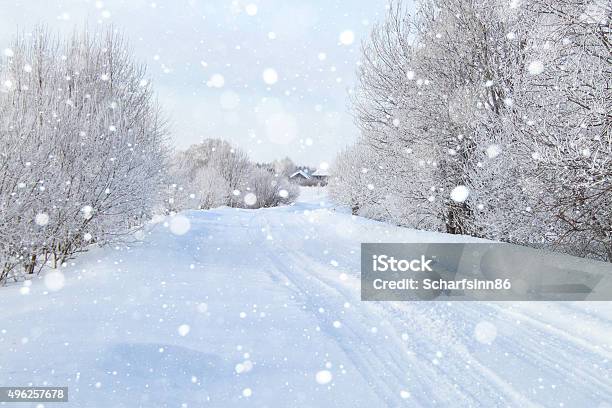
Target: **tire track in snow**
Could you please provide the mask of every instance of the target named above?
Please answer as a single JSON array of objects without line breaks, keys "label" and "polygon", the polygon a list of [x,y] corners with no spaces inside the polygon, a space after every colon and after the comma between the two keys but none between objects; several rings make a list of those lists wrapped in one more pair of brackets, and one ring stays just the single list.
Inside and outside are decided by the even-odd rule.
[{"label": "tire track in snow", "polygon": [[[506,341],[506,354],[512,354],[523,370],[540,371],[553,378],[561,378],[568,387],[575,391],[566,393],[578,395],[583,399],[597,402],[597,398],[590,398],[597,395],[603,401],[610,399],[611,382],[601,365],[609,365],[608,354],[605,350],[591,346],[585,341],[564,331],[520,313],[513,311],[514,315],[532,323],[521,327],[522,331]],[[508,394],[513,395],[516,401],[521,401],[521,393],[516,392],[515,387],[520,381],[513,380],[513,386],[484,365],[478,362],[466,347],[456,347],[470,340],[464,335],[456,339],[449,338],[448,343],[454,352],[471,362],[472,366],[477,365],[483,376],[474,380],[483,381],[482,377],[487,378],[501,388],[505,388]],[[490,316],[483,312],[491,309],[492,304],[477,302],[457,302],[451,310],[453,321],[446,321],[450,325],[456,321],[467,326],[473,326],[480,321],[490,320]],[[383,302],[390,314],[402,310],[414,316],[415,309],[410,302]],[[553,352],[543,353],[541,345],[544,339],[553,344],[553,350],[558,350],[570,357],[569,361],[559,360]],[[588,363],[582,360],[585,349],[601,357],[600,361],[590,355]],[[338,243],[331,234],[327,234],[333,237],[329,239],[337,251]],[[596,328],[606,327],[608,320],[604,319]],[[507,313],[507,309],[499,306],[499,313]],[[571,375],[574,381],[565,381],[563,378]],[[547,399],[539,397],[542,403],[548,403]],[[329,233],[329,229],[320,229],[320,232]],[[516,379],[522,380],[522,376],[517,376]],[[522,406],[529,401],[522,401]],[[423,331],[420,336],[427,335]]]},{"label": "tire track in snow", "polygon": [[[278,240],[283,244],[270,246],[266,254],[286,278],[300,289],[302,296],[323,293],[330,293],[329,298],[347,300],[360,307],[360,321],[344,324],[341,330],[335,331],[327,330],[351,358],[356,366],[361,368],[362,375],[369,374],[367,380],[375,385],[378,392],[388,404],[395,406],[404,402],[399,395],[399,390],[406,388],[406,370],[417,374],[414,378],[418,381],[419,387],[409,387],[413,394],[413,403],[416,399],[420,405],[431,405],[432,398],[441,397],[439,401],[446,405],[472,406],[482,404],[483,394],[475,395],[466,388],[459,388],[453,378],[468,376],[481,383],[486,382],[490,384],[488,388],[488,398],[491,404],[500,403],[499,396],[500,390],[506,397],[506,404],[511,401],[518,406],[538,406],[515,390],[511,386],[485,367],[477,365],[480,375],[466,374],[462,366],[456,373],[445,373],[441,366],[433,367],[429,356],[414,354],[399,340],[400,334],[384,327],[386,337],[392,336],[394,341],[393,347],[400,349],[391,351],[387,340],[383,347],[371,347],[370,342],[380,340],[368,334],[371,339],[363,336],[372,326],[371,320],[387,320],[392,314],[388,307],[361,302],[354,292],[346,290],[337,284],[312,273],[317,269],[328,270],[328,266],[311,257],[305,256],[288,247],[287,243],[299,232],[308,230],[306,222],[302,222],[289,228],[285,225],[280,228],[274,226],[266,216],[260,213],[257,218],[265,224],[265,230],[290,231],[289,236],[283,236]],[[440,338],[435,339],[428,336],[428,340],[439,348],[455,350],[456,339],[451,335],[446,336],[443,347],[440,347]],[[422,327],[432,327],[432,320],[420,312],[415,315],[420,317],[418,324],[419,336],[429,332]],[[320,298],[311,308],[315,314],[318,305],[326,304],[329,309],[334,307]],[[393,376],[382,381],[373,373],[386,373],[391,372]],[[362,349],[358,353],[345,345],[358,343]],[[331,328],[330,322],[322,318],[322,326]],[[438,327],[437,334],[444,333],[448,327]],[[296,265],[308,265],[308,267],[295,268]],[[370,354],[375,358],[363,358]],[[349,337],[345,334],[348,325]],[[468,354],[468,361],[474,361]]]}]

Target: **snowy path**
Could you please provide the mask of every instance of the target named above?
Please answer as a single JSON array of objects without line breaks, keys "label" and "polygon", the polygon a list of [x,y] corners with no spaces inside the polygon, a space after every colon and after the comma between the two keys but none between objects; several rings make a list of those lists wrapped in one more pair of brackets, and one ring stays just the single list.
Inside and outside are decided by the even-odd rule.
[{"label": "snowy path", "polygon": [[[0,386],[31,384],[69,386],[71,402],[62,406],[85,407],[189,407],[268,406],[272,407],[493,406],[608,407],[612,400],[612,303],[376,303],[359,301],[359,242],[446,241],[461,238],[397,228],[332,211],[315,197],[289,207],[259,210],[222,209],[187,213],[192,228],[184,235],[176,236],[160,223],[152,227],[144,242],[86,253],[65,269],[66,283],[60,291],[47,293],[43,280],[34,282],[28,295],[19,287],[0,288]],[[324,369],[333,375],[330,383],[319,384],[314,376]],[[189,325],[189,332],[181,337],[180,326]]]}]

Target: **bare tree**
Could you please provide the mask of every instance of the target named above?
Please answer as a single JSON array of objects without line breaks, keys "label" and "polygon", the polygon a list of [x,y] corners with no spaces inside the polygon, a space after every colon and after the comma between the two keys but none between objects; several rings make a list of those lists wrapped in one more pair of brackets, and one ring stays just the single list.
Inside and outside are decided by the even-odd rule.
[{"label": "bare tree", "polygon": [[[295,200],[298,194],[297,188],[289,183],[286,176],[269,171],[252,163],[245,152],[240,149],[233,147],[226,141],[215,139],[207,139],[202,142],[192,146],[185,151],[176,154],[171,167],[171,177],[172,183],[169,188],[168,210],[173,211],[179,211],[184,209],[193,208],[205,209],[222,205],[251,208],[268,207],[291,203]],[[249,193],[254,194],[256,198],[253,202],[245,203],[245,198]]]},{"label": "bare tree", "polygon": [[359,187],[341,188],[338,181],[363,185],[363,179],[343,174],[362,161],[375,160],[383,171],[371,173],[369,184],[379,186],[376,217],[409,226],[485,237],[536,246],[552,247],[586,256],[612,260],[611,172],[610,26],[611,6],[604,1],[585,2],[580,0],[504,2],[493,0],[420,0],[413,15],[408,14],[400,1],[391,3],[386,19],[374,28],[363,48],[363,59],[358,71],[359,83],[354,96],[355,117],[361,131],[359,155],[343,153],[339,156],[331,192],[341,203],[360,202],[367,196]]},{"label": "bare tree", "polygon": [[3,208],[0,220],[2,257],[4,265],[22,264],[27,273],[32,273],[51,259],[56,267],[94,241],[101,243],[109,242],[143,222],[155,207],[164,176],[166,131],[145,76],[144,67],[131,61],[129,49],[124,39],[113,30],[102,33],[76,32],[66,41],[61,41],[42,28],[37,28],[33,33],[17,36],[0,70],[4,86],[0,95],[1,131],[0,193]]},{"label": "bare tree", "polygon": [[543,0],[529,5],[532,11],[541,17],[530,39],[528,68],[524,78],[525,86],[521,98],[521,130],[531,144],[543,192],[538,198],[535,209],[550,216],[549,242],[557,247],[585,256],[592,256],[612,261],[612,151],[612,94],[611,90],[612,78],[612,4],[604,1],[587,2],[576,0]]}]

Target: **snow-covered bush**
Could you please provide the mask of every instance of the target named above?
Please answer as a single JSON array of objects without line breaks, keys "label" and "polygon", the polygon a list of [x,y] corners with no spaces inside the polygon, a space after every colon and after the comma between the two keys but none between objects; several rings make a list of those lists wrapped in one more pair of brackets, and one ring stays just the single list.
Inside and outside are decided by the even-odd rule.
[{"label": "snow-covered bush", "polygon": [[373,184],[381,179],[375,175],[377,169],[374,164],[373,156],[373,152],[366,146],[355,145],[344,150],[338,155],[334,164],[331,169],[331,173],[328,184],[328,192],[331,198],[336,202],[349,208],[354,215],[366,215],[366,213],[371,215],[376,212],[376,208],[381,206],[380,200],[385,196],[380,193],[380,185],[377,190]]},{"label": "snow-covered bush", "polygon": [[200,143],[193,145],[186,150],[177,152],[173,158],[170,169],[170,178],[169,197],[167,201],[167,210],[172,211],[178,211],[191,208],[204,209],[225,205],[233,205],[238,198],[234,192],[240,190],[247,180],[251,166],[248,156],[241,149],[233,148],[228,142],[217,139],[207,139]]},{"label": "snow-covered bush", "polygon": [[229,183],[215,167],[205,167],[196,173],[194,180],[198,192],[196,198],[198,200],[199,208],[213,208],[226,204],[230,195],[229,190],[230,190]]},{"label": "snow-covered bush", "polygon": [[[299,188],[288,181],[286,177],[279,176],[260,168],[253,168],[250,174],[246,185],[246,189],[242,194],[244,198],[242,203],[237,206],[243,206],[247,208],[256,208],[271,207],[289,204],[295,201],[299,194]],[[251,195],[254,195],[255,201],[253,199]]]},{"label": "snow-covered bush", "polygon": [[[206,209],[223,205],[250,208],[269,207],[294,202],[299,192],[298,188],[290,184],[285,174],[285,166],[292,167],[286,158],[280,166],[275,165],[262,167],[251,163],[246,153],[240,149],[232,147],[228,142],[216,139],[208,139],[175,155],[171,165],[170,176],[171,183],[168,190],[167,210],[175,212],[186,209]],[[273,171],[276,167],[283,171],[279,174]]]},{"label": "snow-covered bush", "polygon": [[41,27],[30,34],[17,36],[0,66],[2,85],[0,96],[0,257],[4,268],[0,281],[20,272],[32,273],[49,261],[57,266],[92,242],[104,243],[140,224],[155,207],[164,175],[165,155],[164,141],[166,132],[145,76],[144,67],[132,62],[126,42],[115,32],[74,34],[67,42],[57,39]]}]

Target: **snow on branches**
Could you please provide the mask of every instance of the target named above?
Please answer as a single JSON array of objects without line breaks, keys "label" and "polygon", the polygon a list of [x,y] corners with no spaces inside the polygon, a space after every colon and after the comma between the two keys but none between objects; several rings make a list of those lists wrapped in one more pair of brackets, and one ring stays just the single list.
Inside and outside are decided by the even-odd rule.
[{"label": "snow on branches", "polygon": [[23,273],[33,273],[48,262],[59,265],[92,242],[105,243],[139,225],[150,213],[158,199],[164,175],[166,130],[145,77],[145,68],[131,60],[129,49],[124,39],[114,31],[74,33],[67,41],[59,39],[43,28],[38,28],[31,33],[20,35],[13,42],[0,67],[0,75],[5,85],[0,91],[0,268],[0,282]]},{"label": "snow on branches", "polygon": [[612,158],[610,70],[612,65],[610,54],[611,6],[605,2],[569,0],[521,1],[510,7],[502,0],[420,0],[413,15],[408,14],[401,2],[391,4],[386,19],[374,27],[369,41],[364,46],[354,98],[354,112],[361,131],[358,154],[341,154],[337,160],[335,179],[347,178],[346,170],[372,158],[383,171],[372,173],[366,183],[378,186],[376,199],[370,199],[361,178],[347,179],[347,186],[337,183],[330,193],[341,203],[376,201],[380,218],[403,225],[478,236],[530,245],[551,247],[579,255],[612,260]]},{"label": "snow on branches", "polygon": [[[207,209],[224,205],[236,207],[254,208],[269,207],[292,203],[298,196],[298,188],[287,180],[287,173],[279,161],[270,165],[257,165],[251,162],[245,152],[238,148],[233,147],[226,141],[215,139],[206,139],[200,143],[193,145],[185,151],[180,151],[175,154],[170,167],[170,177],[171,183],[168,188],[167,211],[174,212],[186,209]],[[281,163],[290,168],[295,166],[291,163]]]}]

